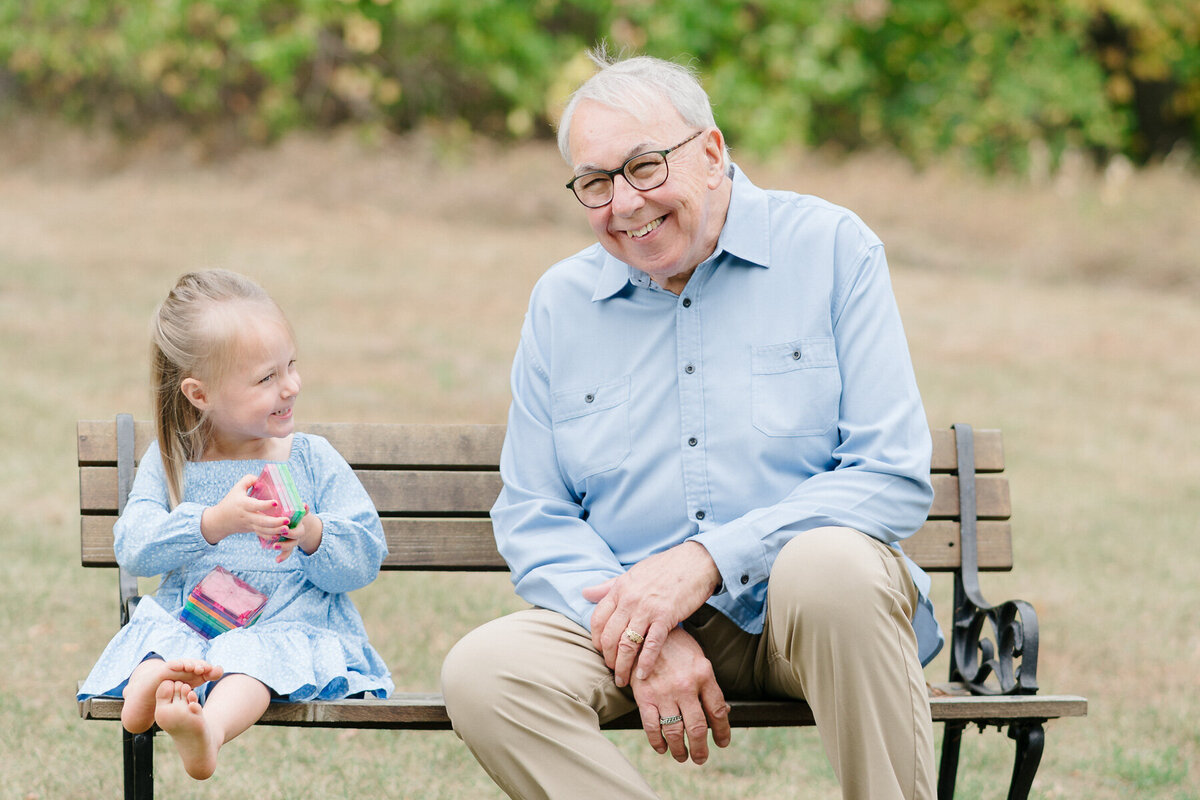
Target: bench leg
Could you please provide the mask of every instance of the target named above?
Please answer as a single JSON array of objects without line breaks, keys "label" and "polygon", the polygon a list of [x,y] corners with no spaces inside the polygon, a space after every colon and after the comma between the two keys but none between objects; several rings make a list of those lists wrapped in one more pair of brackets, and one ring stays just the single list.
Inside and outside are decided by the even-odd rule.
[{"label": "bench leg", "polygon": [[938,800],[952,800],[955,790],[956,779],[962,734],[966,724],[947,722],[944,727],[941,760],[937,791]]},{"label": "bench leg", "polygon": [[131,734],[127,731],[122,730],[122,739],[124,762],[124,792],[125,800],[153,800],[153,727],[151,730],[140,734]]},{"label": "bench leg", "polygon": [[1035,722],[1013,724],[1010,728],[1008,736],[1016,741],[1016,753],[1008,800],[1026,800],[1031,789],[1035,774],[1039,766],[1044,747],[1044,730],[1041,722]]}]

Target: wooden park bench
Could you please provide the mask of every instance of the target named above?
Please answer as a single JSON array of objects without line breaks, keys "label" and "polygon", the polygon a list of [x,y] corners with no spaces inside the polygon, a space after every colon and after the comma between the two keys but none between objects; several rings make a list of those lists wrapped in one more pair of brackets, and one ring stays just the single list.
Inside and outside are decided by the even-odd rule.
[{"label": "wooden park bench", "polygon": [[[999,430],[978,431],[961,424],[935,433],[932,465],[935,499],[926,525],[902,546],[928,572],[951,574],[955,585],[953,620],[943,620],[950,650],[950,681],[930,687],[933,721],[945,724],[938,789],[939,798],[953,797],[962,732],[968,726],[1007,728],[1016,752],[1008,798],[1026,798],[1042,755],[1046,720],[1086,715],[1087,700],[1078,696],[1037,695],[1038,626],[1033,607],[1019,600],[990,606],[979,593],[978,572],[1012,570],[1009,491]],[[470,572],[507,570],[494,545],[488,511],[500,487],[498,464],[504,430],[502,425],[312,424],[302,429],[326,437],[356,470],[382,516],[390,553],[382,569],[389,572],[424,571]],[[137,463],[153,436],[151,425],[121,414],[115,421],[81,421],[78,425],[82,566],[116,568],[112,528],[125,502]],[[313,727],[449,731],[451,725],[439,693],[398,691],[386,700],[366,699],[271,704],[259,724]],[[815,724],[809,706],[800,700],[733,701],[729,720],[734,727],[807,726]],[[152,798],[153,730],[140,735],[123,734],[125,797]],[[92,720],[120,720],[121,699],[97,698],[78,703],[81,717]],[[137,579],[119,569],[121,623],[125,624],[137,599]],[[636,711],[607,725],[613,729],[640,729]]]}]

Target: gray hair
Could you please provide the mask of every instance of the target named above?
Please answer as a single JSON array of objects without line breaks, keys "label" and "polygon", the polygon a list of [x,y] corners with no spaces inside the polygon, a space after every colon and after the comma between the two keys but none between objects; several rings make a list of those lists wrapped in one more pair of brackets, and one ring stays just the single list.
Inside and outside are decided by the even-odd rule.
[{"label": "gray hair", "polygon": [[[700,83],[695,70],[691,67],[648,56],[640,56],[622,59],[608,57],[605,46],[601,45],[587,54],[599,69],[573,93],[562,114],[557,131],[557,142],[563,158],[570,164],[569,135],[573,115],[580,102],[588,100],[632,114],[638,120],[645,122],[665,99],[687,124],[697,128],[716,127],[711,101]],[[729,156],[726,148],[724,166],[728,164]]]}]

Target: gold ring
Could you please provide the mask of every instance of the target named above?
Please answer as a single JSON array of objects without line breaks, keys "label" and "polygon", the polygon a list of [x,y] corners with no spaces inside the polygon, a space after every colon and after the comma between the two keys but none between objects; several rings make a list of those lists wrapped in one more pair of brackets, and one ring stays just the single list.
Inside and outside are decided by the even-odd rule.
[{"label": "gold ring", "polygon": [[644,640],[644,636],[635,631],[631,628],[627,628],[624,634],[629,641],[636,645],[640,645]]}]

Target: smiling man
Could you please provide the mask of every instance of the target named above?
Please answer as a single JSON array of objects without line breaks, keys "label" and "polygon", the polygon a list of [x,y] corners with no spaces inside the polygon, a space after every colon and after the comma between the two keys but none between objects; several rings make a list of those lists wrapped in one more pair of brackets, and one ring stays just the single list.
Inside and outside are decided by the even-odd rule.
[{"label": "smiling man", "polygon": [[491,512],[497,540],[517,590],[534,608],[492,621],[463,637],[443,664],[443,691],[455,729],[496,783],[513,798],[650,798],[655,792],[600,731],[599,724],[637,709],[651,747],[680,761],[706,762],[711,741],[722,748],[732,740],[725,697],[790,696],[810,702],[825,749],[848,799],[933,797],[932,732],[922,667],[942,646],[926,593],[929,581],[896,544],[922,525],[931,502],[929,435],[880,241],[854,214],[816,198],[758,189],[731,161],[707,97],[691,70],[649,57],[610,62],[598,56],[600,70],[573,95],[560,124],[559,144],[574,174],[567,185],[585,210],[598,243],[549,269],[533,291],[512,373],[513,399],[501,465],[504,487]]}]

